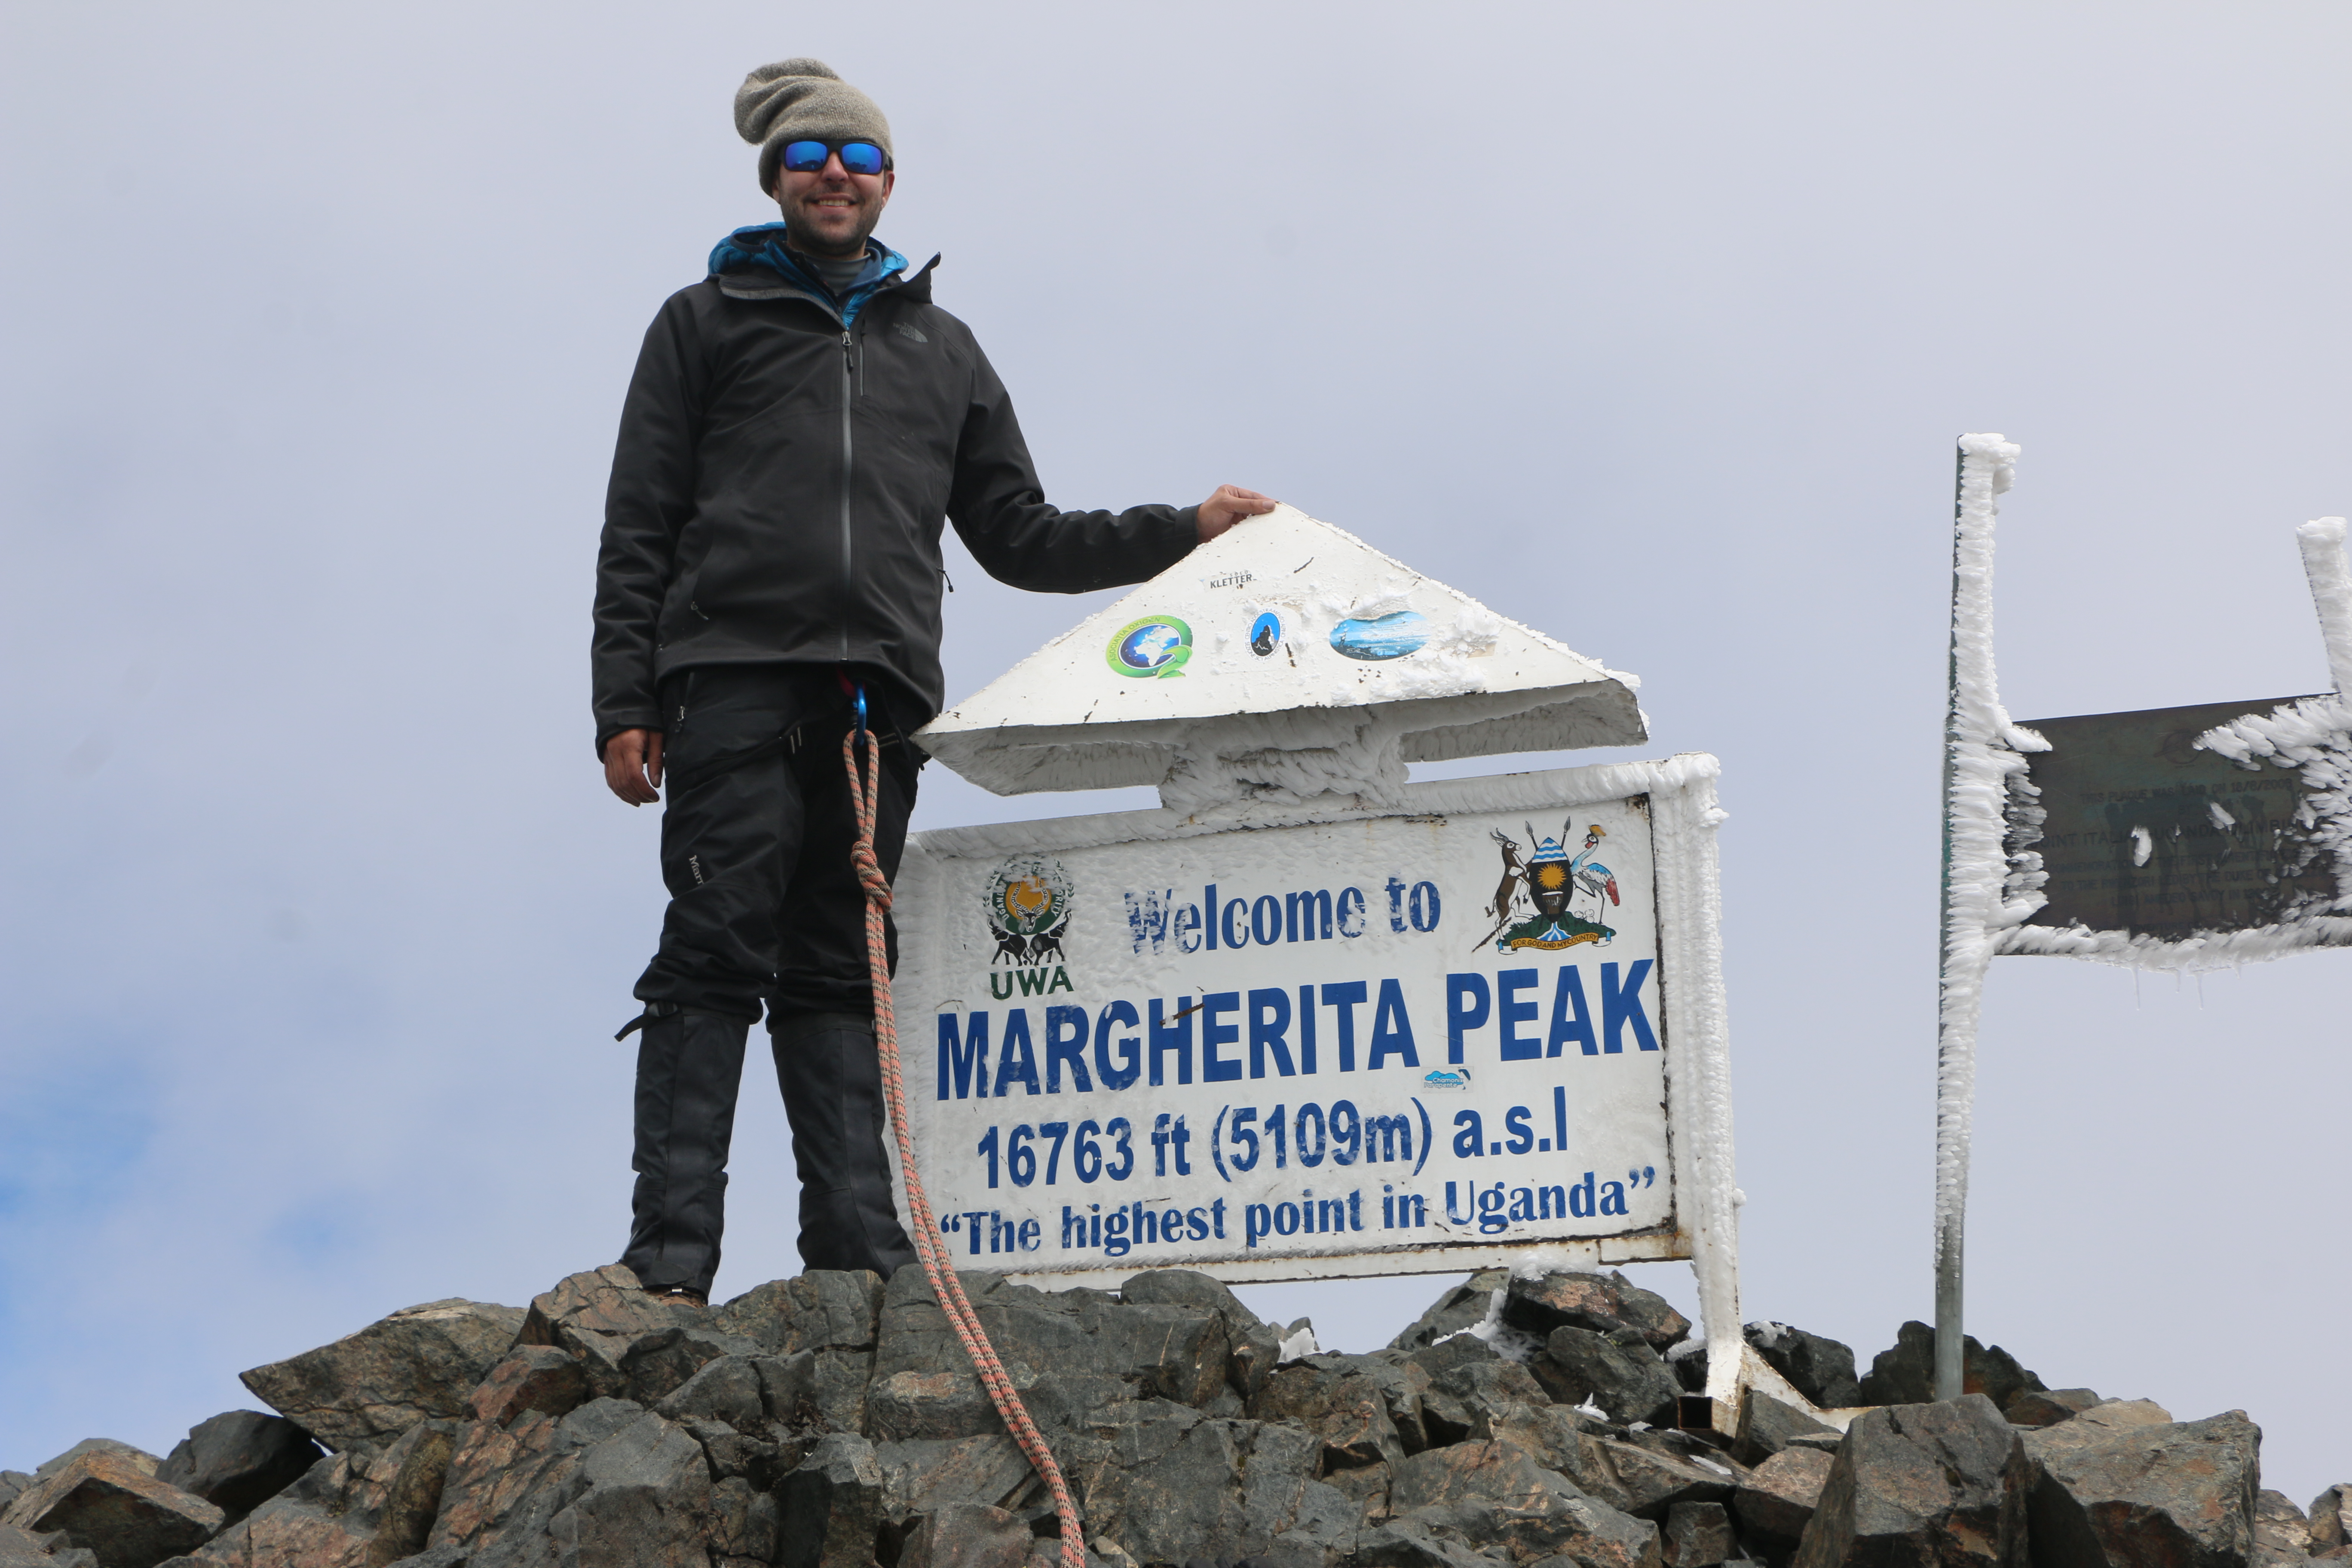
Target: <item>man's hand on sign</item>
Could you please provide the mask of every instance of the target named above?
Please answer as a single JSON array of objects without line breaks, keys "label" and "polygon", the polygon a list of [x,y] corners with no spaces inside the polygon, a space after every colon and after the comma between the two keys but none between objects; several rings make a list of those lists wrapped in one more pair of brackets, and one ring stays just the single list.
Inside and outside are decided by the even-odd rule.
[{"label": "man's hand on sign", "polygon": [[1269,512],[1278,504],[1274,498],[1226,483],[1218,487],[1198,510],[1198,538],[1202,544],[1215,538],[1246,518]]},{"label": "man's hand on sign", "polygon": [[663,731],[630,728],[615,733],[607,742],[603,754],[607,785],[619,799],[634,806],[657,802],[662,775]]}]

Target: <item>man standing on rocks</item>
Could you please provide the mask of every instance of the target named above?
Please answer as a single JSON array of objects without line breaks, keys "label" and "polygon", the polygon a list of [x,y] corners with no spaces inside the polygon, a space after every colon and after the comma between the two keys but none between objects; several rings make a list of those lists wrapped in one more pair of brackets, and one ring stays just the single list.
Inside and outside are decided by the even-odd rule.
[{"label": "man standing on rocks", "polygon": [[1007,395],[965,324],[931,303],[931,272],[870,237],[896,182],[890,128],[876,104],[818,61],[800,58],[752,70],[734,98],[736,129],[760,149],[759,179],[783,218],[736,230],[712,250],[707,278],[670,297],[648,331],[625,404],[602,532],[593,647],[595,734],[609,788],[632,806],[654,802],[667,773],[661,857],[669,901],[657,952],[634,989],[644,1006],[636,1075],[634,1220],[623,1262],[654,1293],[706,1302],[719,1260],[727,1154],[749,1027],[764,1011],[802,1183],[800,1249],[807,1268],[892,1270],[916,1259],[895,1211],[871,1016],[863,893],[849,859],[856,831],[841,747],[861,708],[882,745],[875,852],[895,876],[922,762],[908,737],[942,706],[940,528],[949,521],[991,574],[1033,591],[1080,592],[1142,581],[1273,500],[1223,485],[1200,505],[1066,513],[1046,504]]}]

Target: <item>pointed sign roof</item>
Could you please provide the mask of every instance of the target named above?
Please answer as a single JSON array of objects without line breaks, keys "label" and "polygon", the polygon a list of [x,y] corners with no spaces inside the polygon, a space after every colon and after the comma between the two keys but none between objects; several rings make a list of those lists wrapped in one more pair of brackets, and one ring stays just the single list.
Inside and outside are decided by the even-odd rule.
[{"label": "pointed sign roof", "polygon": [[1286,505],[1235,527],[1055,639],[927,726],[917,737],[926,752],[994,794],[1161,784],[1180,744],[1234,716],[1366,714],[1401,731],[1405,762],[1643,742],[1648,734],[1633,694],[1637,678],[1611,670],[1373,549],[1353,535]]}]

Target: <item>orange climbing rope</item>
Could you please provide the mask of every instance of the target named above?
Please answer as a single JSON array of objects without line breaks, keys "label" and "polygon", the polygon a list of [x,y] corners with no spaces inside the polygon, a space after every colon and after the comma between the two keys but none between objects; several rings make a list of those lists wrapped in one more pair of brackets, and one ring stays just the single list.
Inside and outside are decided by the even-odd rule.
[{"label": "orange climbing rope", "polygon": [[[1063,1568],[1087,1568],[1078,1512],[1052,1452],[1025,1409],[967,1298],[942,1241],[919,1178],[908,1128],[886,944],[885,916],[891,905],[891,890],[874,852],[874,834],[880,778],[879,740],[865,726],[863,692],[859,693],[857,725],[845,736],[844,750],[857,827],[852,859],[866,896],[866,937],[874,1001],[875,1035],[890,1121],[897,1140],[912,1234],[926,1274],[943,1310],[1013,1436],[1051,1490],[1059,1521]],[[856,744],[862,737],[866,747],[866,767],[861,773]]]}]

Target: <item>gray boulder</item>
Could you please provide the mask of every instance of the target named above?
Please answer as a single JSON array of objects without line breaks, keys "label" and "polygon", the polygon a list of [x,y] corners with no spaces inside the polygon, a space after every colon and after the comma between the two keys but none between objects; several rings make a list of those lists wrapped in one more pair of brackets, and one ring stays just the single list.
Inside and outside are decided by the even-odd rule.
[{"label": "gray boulder", "polygon": [[1131,1305],[1157,1305],[1192,1308],[1218,1312],[1234,1331],[1266,1325],[1223,1283],[1206,1273],[1186,1269],[1156,1269],[1136,1274],[1121,1285],[1118,1294],[1121,1300]]},{"label": "gray boulder", "polygon": [[[804,1349],[784,1357],[757,1357],[751,1363],[760,1379],[763,1403],[772,1422],[795,1432],[818,1435],[833,1431],[878,1436],[878,1428],[869,1428],[866,1404],[872,1359],[870,1353],[829,1348]],[[971,1387],[986,1399],[975,1378]]]},{"label": "gray boulder", "polygon": [[[1491,1353],[1477,1340],[1465,1340],[1444,1342],[1417,1355],[1413,1361],[1428,1373],[1428,1385],[1420,1392],[1422,1416],[1428,1447],[1491,1436],[1495,1424],[1524,1406],[1547,1405],[1550,1396],[1526,1365]],[[1456,1344],[1480,1347],[1480,1352],[1442,1361],[1439,1353]]]},{"label": "gray boulder", "polygon": [[876,1444],[873,1451],[883,1479],[883,1517],[894,1526],[945,1508],[976,1505],[1013,1510],[1033,1490],[1042,1495],[1042,1486],[1025,1456],[1009,1436],[991,1435],[951,1440],[920,1440]]},{"label": "gray boulder", "polygon": [[686,1416],[677,1422],[701,1447],[714,1482],[742,1478],[755,1492],[770,1492],[776,1479],[800,1463],[812,1441],[781,1440],[741,1432],[721,1421],[703,1416]]},{"label": "gray boulder", "polygon": [[1600,1465],[1569,1472],[1586,1490],[1633,1516],[1663,1523],[1674,1507],[1691,1502],[1729,1503],[1747,1472],[1717,1457],[1679,1448],[1658,1435],[1639,1435],[1633,1440],[1591,1439],[1584,1445],[1584,1455]]},{"label": "gray boulder", "polygon": [[1722,1505],[1712,1502],[1676,1503],[1671,1510],[1661,1535],[1664,1568],[1716,1568],[1733,1556],[1738,1548],[1731,1519]]},{"label": "gray boulder", "polygon": [[[1417,1452],[1430,1445],[1422,1415],[1422,1398],[1431,1385],[1431,1375],[1408,1354],[1385,1348],[1365,1355],[1345,1357],[1345,1365],[1370,1379],[1380,1388],[1390,1418],[1407,1454]],[[1308,1358],[1309,1364],[1317,1364],[1319,1358]]]},{"label": "gray boulder", "polygon": [[1735,1494],[1733,1510],[1744,1529],[1775,1550],[1792,1550],[1801,1539],[1818,1506],[1833,1464],[1832,1456],[1818,1450],[1792,1447],[1767,1458],[1745,1478]]},{"label": "gray boulder", "polygon": [[652,1405],[656,1414],[674,1422],[698,1416],[720,1422],[740,1433],[760,1434],[768,1421],[759,1360],[750,1356],[728,1355],[706,1363],[685,1383]]},{"label": "gray boulder", "polygon": [[2129,1423],[2100,1406],[2054,1426],[2031,1432],[2022,1445],[2032,1463],[2031,1520],[2033,1561],[2041,1568],[2105,1562],[2173,1563],[2206,1568],[2245,1563],[2253,1551],[2261,1432],[2240,1411],[2187,1423]]},{"label": "gray boulder", "polygon": [[538,1493],[556,1491],[577,1463],[577,1451],[624,1426],[641,1413],[640,1407],[617,1400],[593,1400],[561,1417],[535,1412],[523,1412],[509,1427],[480,1421],[465,1427],[447,1468],[442,1501],[427,1550],[445,1549],[470,1554],[494,1542],[509,1528],[536,1514],[541,1528],[555,1510],[538,1507]]},{"label": "gray boulder", "polygon": [[525,1318],[519,1309],[452,1299],[404,1309],[350,1336],[295,1357],[245,1372],[240,1379],[257,1397],[332,1449],[389,1440],[422,1421],[466,1415],[467,1397],[507,1351]]},{"label": "gray boulder", "polygon": [[1281,1363],[1280,1346],[1283,1336],[1281,1329],[1262,1322],[1233,1331],[1227,1360],[1227,1387],[1244,1404],[1257,1395]]},{"label": "gray boulder", "polygon": [[420,1550],[433,1521],[454,1440],[453,1422],[419,1422],[382,1451],[349,1450],[318,1458],[301,1478],[192,1554],[185,1568],[377,1568]]},{"label": "gray boulder", "polygon": [[1665,1363],[1636,1331],[1629,1327],[1603,1334],[1568,1325],[1550,1331],[1543,1354],[1530,1368],[1555,1401],[1572,1405],[1590,1404],[1618,1423],[1645,1422],[1654,1426],[1672,1425],[1682,1388]]},{"label": "gray boulder", "polygon": [[[984,1386],[970,1373],[901,1373],[874,1382],[864,1390],[862,1433],[878,1442],[948,1440],[1007,1432],[1006,1425]],[[1056,1429],[1074,1430],[1098,1424],[1108,1410],[1133,1403],[1134,1387],[1120,1378],[1080,1373],[1039,1374],[1022,1365],[1010,1369],[1011,1383],[1033,1422],[1052,1439]],[[1220,1401],[1238,1405],[1228,1393]],[[1239,1415],[1238,1409],[1217,1414]]]},{"label": "gray boulder", "polygon": [[838,1433],[821,1439],[802,1464],[780,1481],[776,1494],[781,1510],[782,1547],[779,1568],[866,1568],[874,1560],[877,1536],[885,1517],[886,1481],[873,1447],[860,1436]]},{"label": "gray boulder", "polygon": [[[620,1367],[625,1381],[624,1396],[648,1406],[658,1403],[683,1386],[706,1365],[723,1357],[747,1358],[760,1353],[756,1341],[700,1326],[661,1330],[635,1341],[622,1354]],[[596,1385],[593,1373],[589,1379],[592,1389]]]},{"label": "gray boulder", "polygon": [[35,1481],[36,1478],[26,1472],[0,1469],[0,1513],[4,1513],[9,1504]]},{"label": "gray boulder", "polygon": [[157,1457],[129,1444],[108,1438],[95,1437],[81,1440],[60,1454],[40,1464],[34,1472],[36,1479],[52,1475],[87,1454],[102,1453],[121,1458],[149,1476],[156,1474],[162,1461]]},{"label": "gray boulder", "polygon": [[[858,1430],[878,1441],[949,1440],[1005,1432],[1004,1426],[991,1396],[975,1374],[963,1371],[921,1372],[905,1371],[875,1379],[864,1388],[858,1421],[852,1428],[826,1422],[827,1428]],[[1015,1392],[1025,1397],[1036,1388],[1037,1375],[1024,1368],[1012,1375]]]},{"label": "gray boulder", "polygon": [[[1007,1283],[998,1275],[973,1273],[959,1277],[999,1360],[1016,1373],[1099,1375],[1121,1378],[1144,1394],[1198,1407],[1225,1390],[1231,1342],[1223,1310],[1203,1306],[1147,1301],[1126,1305],[1108,1292],[1076,1289],[1050,1292]],[[920,1269],[900,1269],[885,1294],[872,1376],[878,1384],[902,1373],[946,1373],[979,1383]]]},{"label": "gray boulder", "polygon": [[[8,1568],[100,1568],[95,1552],[68,1544],[63,1531],[39,1534],[0,1524],[0,1563]],[[183,1557],[166,1561],[176,1563],[188,1561]]]},{"label": "gray boulder", "polygon": [[64,1545],[93,1553],[100,1568],[148,1568],[200,1546],[226,1522],[223,1511],[206,1500],[161,1481],[127,1455],[84,1445],[72,1459],[39,1477],[10,1503],[0,1522],[35,1535],[61,1532]]},{"label": "gray boulder", "polygon": [[712,1315],[709,1326],[718,1331],[751,1340],[770,1355],[789,1356],[809,1349],[870,1352],[874,1349],[886,1282],[872,1271],[811,1270],[802,1275],[764,1284],[729,1301]]},{"label": "gray boulder", "polygon": [[2251,1562],[2267,1568],[2270,1564],[2305,1563],[2314,1554],[2309,1522],[2303,1510],[2276,1490],[2262,1489],[2256,1493],[2252,1522],[2254,1551]]},{"label": "gray boulder", "polygon": [[1353,1552],[1362,1510],[1355,1500],[1318,1479],[1324,1444],[1303,1428],[1206,1415],[1197,1409],[1165,1400],[1149,1399],[1100,1407],[1086,1427],[1055,1432],[1055,1448],[1081,1508],[1089,1536],[1112,1542],[1139,1563],[1182,1563],[1191,1558],[1276,1554],[1282,1559],[1335,1560]]},{"label": "gray boulder", "polygon": [[467,1568],[471,1554],[462,1549],[450,1547],[431,1547],[423,1552],[397,1561],[385,1568]]},{"label": "gray boulder", "polygon": [[1427,1371],[1405,1353],[1385,1349],[1354,1359],[1354,1364],[1381,1386],[1391,1419],[1408,1455],[1431,1446],[1423,1415],[1422,1400],[1433,1382]]},{"label": "gray boulder", "polygon": [[590,1561],[646,1568],[705,1568],[704,1523],[711,1500],[712,1479],[703,1450],[690,1431],[626,1401],[597,1398],[559,1419],[532,1414],[509,1429],[480,1422],[469,1426],[450,1462],[444,1496],[426,1546],[466,1552],[471,1568],[569,1568],[585,1549]]},{"label": "gray boulder", "polygon": [[[650,1397],[659,1397],[682,1384],[702,1363],[724,1352],[718,1350],[681,1367],[676,1349],[688,1332],[713,1333],[707,1312],[647,1296],[631,1271],[616,1264],[567,1277],[554,1288],[534,1299],[514,1340],[518,1345],[552,1347],[565,1352],[580,1364],[593,1398],[636,1398],[634,1386],[640,1371],[674,1377]],[[657,1368],[633,1364],[650,1355],[661,1358]]]},{"label": "gray boulder", "polygon": [[1486,1321],[1494,1292],[1507,1286],[1508,1270],[1492,1269],[1473,1274],[1466,1281],[1447,1290],[1411,1325],[1391,1341],[1391,1348],[1405,1352],[1418,1351]]},{"label": "gray boulder", "polygon": [[2308,1530],[2314,1555],[2352,1543],[2352,1482],[2333,1485],[2315,1498],[2308,1510]]},{"label": "gray boulder", "polygon": [[1252,1419],[1301,1426],[1323,1444],[1321,1475],[1381,1463],[1395,1464],[1406,1456],[1381,1383],[1349,1356],[1318,1356],[1281,1367],[1247,1406]]},{"label": "gray boulder", "polygon": [[1004,1510],[983,1504],[950,1503],[921,1518],[903,1542],[898,1568],[1021,1568],[1029,1562],[1036,1541],[1025,1521]]},{"label": "gray boulder", "polygon": [[1645,1568],[1661,1562],[1658,1526],[1630,1516],[1592,1499],[1513,1442],[1496,1441],[1459,1444],[1411,1457],[1396,1470],[1390,1501],[1399,1525],[1411,1523],[1436,1536],[1523,1563],[1559,1558],[1592,1568]]},{"label": "gray boulder", "polygon": [[2106,1403],[2095,1392],[2086,1388],[2046,1390],[2021,1394],[2005,1408],[2004,1413],[2012,1425],[2037,1427],[2055,1425]]},{"label": "gray boulder", "polygon": [[1743,1464],[1754,1465],[1794,1445],[1801,1438],[1824,1439],[1832,1450],[1843,1434],[1792,1405],[1751,1388],[1742,1402],[1738,1428],[1730,1452]]},{"label": "gray boulder", "polygon": [[489,1371],[467,1400],[473,1418],[506,1426],[528,1410],[559,1418],[592,1397],[582,1363],[562,1349],[542,1345],[517,1345]]},{"label": "gray boulder", "polygon": [[1850,1407],[1863,1403],[1855,1370],[1854,1352],[1845,1344],[1776,1321],[1759,1321],[1745,1325],[1744,1336],[1759,1355],[1816,1407],[1829,1409]]},{"label": "gray boulder", "polygon": [[[1934,1329],[1914,1320],[1900,1326],[1896,1345],[1874,1357],[1871,1372],[1859,1381],[1859,1403],[1872,1405],[1923,1404],[1934,1401]],[[1972,1336],[1963,1336],[1963,1393],[1986,1394],[2003,1412],[2021,1394],[2045,1390],[2042,1380],[1998,1345],[1988,1350]]]},{"label": "gray boulder", "polygon": [[1225,1325],[1229,1344],[1226,1367],[1227,1383],[1244,1406],[1260,1392],[1279,1363],[1279,1347],[1285,1332],[1279,1326],[1265,1323],[1221,1282],[1205,1274],[1188,1269],[1159,1269],[1138,1274],[1120,1286],[1119,1299],[1129,1304],[1182,1308],[1216,1312]]},{"label": "gray boulder", "polygon": [[2088,1426],[2103,1429],[2115,1429],[2128,1426],[2168,1425],[2174,1421],[2172,1415],[2152,1400],[2140,1399],[2128,1401],[2111,1400],[2104,1402],[2083,1415],[2093,1416]]},{"label": "gray boulder", "polygon": [[[58,1568],[58,1560],[49,1554],[43,1538],[13,1526],[0,1525],[0,1568]],[[81,1553],[93,1563],[96,1560],[89,1553]]]},{"label": "gray boulder", "polygon": [[1845,1436],[1794,1559],[1795,1568],[1856,1568],[1883,1563],[1987,1564],[2020,1568],[2026,1563],[2026,1495],[2030,1468],[2022,1443],[1988,1396],[1971,1394],[1953,1401],[1874,1409],[1855,1420]]},{"label": "gray boulder", "polygon": [[[1355,1562],[1359,1568],[1508,1568],[1512,1559],[1499,1548],[1492,1554],[1470,1547],[1448,1522],[1418,1514],[1389,1521],[1360,1532]],[[1185,1568],[1204,1568],[1201,1563],[1188,1563]]]},{"label": "gray boulder", "polygon": [[712,1555],[723,1563],[736,1562],[762,1564],[774,1563],[781,1541],[781,1506],[773,1492],[755,1488],[748,1479],[739,1476],[721,1479],[712,1489],[708,1540]]},{"label": "gray boulder", "polygon": [[713,1487],[701,1448],[688,1433],[646,1412],[615,1433],[582,1451],[579,1465],[564,1489],[564,1505],[549,1520],[542,1537],[511,1532],[474,1558],[474,1568],[506,1568],[509,1563],[539,1568],[568,1568],[584,1558],[641,1568],[706,1568],[705,1533]]},{"label": "gray boulder", "polygon": [[1662,1352],[1688,1337],[1690,1321],[1662,1297],[1630,1283],[1621,1272],[1555,1272],[1533,1279],[1513,1277],[1507,1282],[1501,1313],[1504,1324],[1543,1338],[1559,1327],[1573,1326],[1604,1335],[1622,1328],[1633,1328],[1652,1348]]},{"label": "gray boulder", "polygon": [[196,1426],[157,1468],[157,1479],[202,1497],[221,1509],[231,1524],[302,1477],[320,1457],[320,1449],[305,1430],[283,1417],[250,1411],[233,1411],[213,1416]]},{"label": "gray boulder", "polygon": [[368,1543],[364,1568],[378,1568],[425,1550],[436,1517],[459,1427],[456,1422],[435,1420],[414,1426],[387,1451],[375,1471],[379,1477],[388,1474],[378,1512],[374,1534]]},{"label": "gray boulder", "polygon": [[1632,1495],[1620,1484],[1606,1447],[1610,1439],[1601,1435],[1616,1430],[1566,1407],[1547,1404],[1522,1405],[1493,1420],[1487,1434],[1475,1440],[1506,1442],[1527,1451],[1542,1466],[1567,1478],[1583,1493],[1621,1511],[1631,1511]]},{"label": "gray boulder", "polygon": [[1360,1510],[1361,1524],[1373,1524],[1391,1516],[1391,1499],[1393,1472],[1391,1465],[1381,1463],[1348,1469],[1328,1470],[1322,1479],[1325,1483],[1349,1499]]}]

